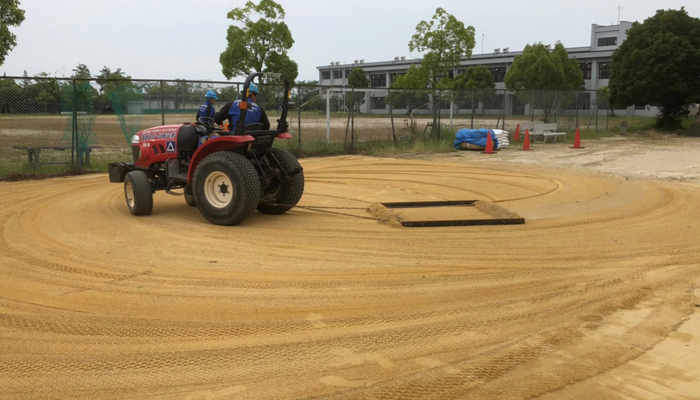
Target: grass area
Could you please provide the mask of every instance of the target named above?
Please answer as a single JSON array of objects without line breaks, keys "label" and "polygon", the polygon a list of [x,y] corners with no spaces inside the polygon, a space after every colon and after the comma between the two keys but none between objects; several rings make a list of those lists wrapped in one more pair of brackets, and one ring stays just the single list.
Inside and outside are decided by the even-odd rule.
[{"label": "grass area", "polygon": [[[394,115],[394,131],[398,138],[397,144],[393,142],[391,119],[388,114],[357,114],[354,123],[356,135],[355,146],[350,145],[351,138],[347,131],[347,113],[331,113],[330,143],[327,143],[327,123],[325,114],[301,112],[301,146],[299,142],[299,113],[291,111],[289,115],[290,132],[295,137],[290,141],[276,140],[276,146],[287,149],[300,158],[349,154],[360,154],[374,156],[394,156],[400,154],[443,153],[455,151],[453,145],[454,131],[471,126],[471,115],[455,115],[453,122],[453,129],[449,129],[449,117],[442,116],[442,131],[441,140],[423,139],[427,123],[433,120],[428,114],[415,117],[414,140],[410,140],[411,132],[407,126],[407,115]],[[13,145],[66,144],[67,117],[58,115],[43,115],[23,116],[1,114],[0,119],[0,178],[10,175],[40,175],[63,174],[71,169],[71,151],[42,150],[41,159],[47,163],[34,170],[29,167],[26,152],[14,149]],[[92,152],[92,166],[84,169],[91,171],[106,171],[109,162],[132,159],[122,124],[116,115],[98,115],[91,126],[91,143],[103,147]],[[620,125],[624,120],[627,124],[627,135],[633,135],[638,132],[651,132],[659,134],[653,130],[655,119],[648,117],[609,117],[599,116],[596,130],[595,119],[579,118],[581,141],[595,140],[620,134]],[[127,117],[123,122],[130,124],[132,129],[138,130],[159,125],[163,122],[160,115],[139,115]],[[559,116],[557,122],[560,131],[568,132],[565,138],[558,138],[556,142],[573,143],[576,121],[575,116]],[[503,121],[493,116],[478,116],[474,115],[474,128],[494,128],[503,126]],[[530,122],[530,116],[506,116],[505,127],[513,137],[516,124]],[[192,119],[192,115],[188,114],[165,114],[165,124],[178,124]],[[689,126],[696,118],[691,117],[682,122],[685,127]],[[278,117],[271,111],[269,120],[274,121]]]},{"label": "grass area", "polygon": [[310,157],[319,157],[354,154],[374,156],[393,156],[398,154],[413,153],[442,153],[455,151],[453,144],[455,133],[451,132],[447,135],[443,135],[441,140],[427,139],[420,139],[412,141],[407,138],[399,139],[396,144],[390,140],[377,140],[357,141],[353,147],[350,143],[336,142],[327,143],[324,141],[305,141],[300,144],[295,141],[276,141],[275,146],[289,151],[299,158]]}]

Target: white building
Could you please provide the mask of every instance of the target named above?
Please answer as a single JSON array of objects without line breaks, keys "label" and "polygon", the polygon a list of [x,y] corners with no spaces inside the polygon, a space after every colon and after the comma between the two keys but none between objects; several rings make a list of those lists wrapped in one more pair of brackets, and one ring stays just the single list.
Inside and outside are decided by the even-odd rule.
[{"label": "white building", "polygon": [[[621,21],[619,25],[605,26],[593,24],[591,30],[590,46],[567,48],[569,56],[577,59],[584,74],[584,89],[591,91],[580,93],[578,104],[580,109],[590,110],[596,96],[595,90],[608,85],[611,72],[612,58],[613,53],[627,37],[627,31],[631,28],[632,22]],[[405,59],[405,57],[395,57],[392,61],[372,62],[365,63],[362,59],[350,64],[341,64],[335,61],[329,65],[317,67],[319,74],[319,86],[347,86],[347,79],[353,68],[361,67],[367,75],[371,88],[382,89],[388,88],[396,77],[405,73],[411,65],[420,66],[421,59]],[[507,48],[499,49],[490,54],[478,54],[463,58],[459,67],[449,73],[450,77],[463,72],[468,67],[482,65],[490,69],[497,89],[502,91],[500,95],[505,104],[506,114],[529,114],[529,105],[520,103],[511,92],[503,99],[505,87],[504,78],[507,71],[514,61],[515,56],[521,55],[523,51],[511,51]],[[363,111],[381,113],[387,108],[380,99],[386,95],[386,91],[377,90],[370,93],[371,100],[365,103]],[[654,116],[659,111],[654,107],[645,107],[630,107],[626,110],[616,110],[617,115],[637,115]],[[500,108],[495,110],[485,110],[486,113],[499,112]]]}]

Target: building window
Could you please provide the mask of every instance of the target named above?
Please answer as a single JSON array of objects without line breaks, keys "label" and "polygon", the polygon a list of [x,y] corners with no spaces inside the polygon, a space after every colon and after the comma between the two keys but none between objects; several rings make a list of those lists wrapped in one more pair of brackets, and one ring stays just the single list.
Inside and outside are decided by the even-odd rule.
[{"label": "building window", "polygon": [[582,62],[584,63],[580,63],[580,67],[583,73],[584,80],[585,79],[591,79],[592,77],[592,63],[588,62]]},{"label": "building window", "polygon": [[343,78],[341,70],[333,70],[332,73],[333,79],[341,79]]},{"label": "building window", "polygon": [[330,79],[330,71],[321,71],[321,78],[324,79]]},{"label": "building window", "polygon": [[390,76],[391,84],[393,84],[398,77],[405,75],[405,73],[391,73]]},{"label": "building window", "polygon": [[370,75],[370,86],[373,87],[386,87],[386,74],[374,74]]},{"label": "building window", "polygon": [[505,77],[506,69],[505,67],[491,67],[487,69],[491,72],[493,79],[494,82],[503,82]]},{"label": "building window", "polygon": [[443,110],[449,110],[451,105],[451,101],[448,96],[444,96],[439,99],[439,108]]},{"label": "building window", "polygon": [[563,108],[567,110],[577,110],[575,109],[583,110],[587,110],[591,108],[591,92],[579,92],[576,96],[569,98],[564,94],[565,103],[563,104]]},{"label": "building window", "polygon": [[386,108],[385,97],[371,97],[371,109],[376,110],[384,109]]},{"label": "building window", "polygon": [[609,79],[611,74],[611,66],[612,62],[608,61],[606,62],[599,62],[599,67],[598,78],[601,79]]},{"label": "building window", "polygon": [[613,46],[617,45],[617,37],[606,37],[604,38],[599,38],[598,41],[598,45],[599,47],[604,46]]},{"label": "building window", "polygon": [[466,71],[466,69],[458,69],[457,71],[457,75],[461,75],[465,73]]},{"label": "building window", "polygon": [[496,95],[488,95],[481,97],[481,100],[485,109],[498,110],[502,108],[504,99],[504,94],[498,94]]},{"label": "building window", "polygon": [[345,70],[345,77],[346,79],[349,78],[350,74],[351,74],[352,70]]}]

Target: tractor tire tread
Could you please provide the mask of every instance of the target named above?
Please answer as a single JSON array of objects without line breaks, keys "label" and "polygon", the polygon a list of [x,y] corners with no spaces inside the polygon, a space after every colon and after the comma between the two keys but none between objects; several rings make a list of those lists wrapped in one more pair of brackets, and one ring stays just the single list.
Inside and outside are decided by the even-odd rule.
[{"label": "tractor tire tread", "polygon": [[125,188],[126,190],[127,180],[131,183],[134,194],[134,208],[128,206],[128,198],[127,201],[127,206],[132,214],[136,216],[148,215],[151,214],[153,207],[153,194],[149,180],[149,179],[146,173],[142,171],[131,171],[125,175]]},{"label": "tractor tire tread", "polygon": [[[193,180],[193,189],[194,200],[200,212],[206,219],[215,224],[228,226],[240,224],[254,213],[260,200],[261,186],[257,171],[251,161],[239,154],[227,151],[221,151],[209,155],[202,160],[196,168]],[[200,189],[200,181],[206,178],[205,171],[212,164],[221,171],[227,173],[235,186],[234,190],[240,193],[240,199],[231,203],[225,212],[218,210],[212,210],[206,198]]]}]

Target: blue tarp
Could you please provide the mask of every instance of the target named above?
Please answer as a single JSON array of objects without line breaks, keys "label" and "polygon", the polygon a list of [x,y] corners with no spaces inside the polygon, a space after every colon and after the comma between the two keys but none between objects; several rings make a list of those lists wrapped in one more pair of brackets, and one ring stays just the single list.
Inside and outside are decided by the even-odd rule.
[{"label": "blue tarp", "polygon": [[460,149],[460,144],[464,142],[469,143],[476,145],[486,147],[487,137],[488,133],[491,132],[491,136],[493,143],[493,148],[496,149],[498,148],[498,142],[496,136],[494,132],[488,129],[462,129],[457,131],[455,135],[456,139],[454,142],[454,146],[456,149]]}]

